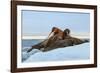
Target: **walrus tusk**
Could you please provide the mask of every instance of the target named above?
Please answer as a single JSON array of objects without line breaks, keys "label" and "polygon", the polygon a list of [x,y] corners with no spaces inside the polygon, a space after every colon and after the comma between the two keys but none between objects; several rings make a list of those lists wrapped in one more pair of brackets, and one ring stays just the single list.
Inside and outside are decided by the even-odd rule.
[{"label": "walrus tusk", "polygon": [[55,34],[53,33],[55,32],[51,32],[47,38],[48,39]]}]

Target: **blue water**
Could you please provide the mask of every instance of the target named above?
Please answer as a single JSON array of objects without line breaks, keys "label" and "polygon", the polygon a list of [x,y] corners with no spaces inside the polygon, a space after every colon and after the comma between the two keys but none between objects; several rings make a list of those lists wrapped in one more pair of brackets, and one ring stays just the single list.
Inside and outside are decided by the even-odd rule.
[{"label": "blue water", "polygon": [[23,39],[22,42],[22,48],[27,47],[31,47],[31,46],[36,44],[44,40],[40,39]]},{"label": "blue water", "polygon": [[[22,48],[27,47],[31,47],[31,46],[39,43],[43,41],[43,39],[22,39]],[[90,40],[88,39],[87,39],[85,40]],[[84,40],[84,39],[83,38],[83,40]]]}]

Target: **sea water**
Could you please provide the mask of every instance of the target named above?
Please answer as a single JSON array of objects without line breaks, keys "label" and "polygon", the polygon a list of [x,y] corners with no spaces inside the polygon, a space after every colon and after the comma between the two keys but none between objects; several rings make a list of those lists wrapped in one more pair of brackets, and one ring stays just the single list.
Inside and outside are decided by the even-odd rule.
[{"label": "sea water", "polygon": [[31,47],[31,46],[41,42],[44,40],[42,39],[22,39],[22,48],[27,47]]}]

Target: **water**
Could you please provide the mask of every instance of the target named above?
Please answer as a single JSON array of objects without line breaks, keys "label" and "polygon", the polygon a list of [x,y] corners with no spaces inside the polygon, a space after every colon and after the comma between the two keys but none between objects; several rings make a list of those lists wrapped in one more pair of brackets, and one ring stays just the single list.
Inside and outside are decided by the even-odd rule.
[{"label": "water", "polygon": [[[22,48],[26,47],[30,47],[34,45],[43,41],[43,39],[22,39]],[[89,39],[82,39],[84,40],[88,40],[89,42]]]},{"label": "water", "polygon": [[36,44],[44,40],[42,39],[23,39],[22,42],[22,48],[27,47],[31,47],[31,46]]},{"label": "water", "polygon": [[33,53],[37,52],[39,51],[35,49],[36,51],[28,53],[27,54],[28,48],[29,50],[31,46],[36,44],[44,40],[40,39],[22,39],[22,62],[29,58]]}]

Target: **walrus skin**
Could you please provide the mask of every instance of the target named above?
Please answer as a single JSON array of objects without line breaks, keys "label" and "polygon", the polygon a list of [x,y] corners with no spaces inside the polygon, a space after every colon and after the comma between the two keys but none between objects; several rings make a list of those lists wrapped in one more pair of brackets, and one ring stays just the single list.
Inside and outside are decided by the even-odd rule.
[{"label": "walrus skin", "polygon": [[70,35],[70,30],[69,29],[65,29],[64,32],[64,39],[60,39],[59,40],[58,35],[51,36],[50,38],[43,41],[37,44],[32,46],[33,47],[26,52],[29,52],[35,48],[36,49],[38,49],[44,52],[58,48],[61,48],[75,45],[81,44],[86,42],[90,42],[87,40],[83,40],[73,37],[70,36],[69,33]]}]

